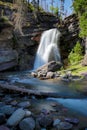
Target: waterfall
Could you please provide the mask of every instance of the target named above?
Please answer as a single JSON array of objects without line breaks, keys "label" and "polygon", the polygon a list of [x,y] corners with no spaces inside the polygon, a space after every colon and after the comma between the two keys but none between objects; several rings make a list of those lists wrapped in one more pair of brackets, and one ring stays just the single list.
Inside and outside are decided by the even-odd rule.
[{"label": "waterfall", "polygon": [[49,63],[48,62],[53,60],[56,61],[60,61],[60,54],[58,45],[59,45],[60,32],[56,29],[51,29],[43,32],[41,37],[40,44],[37,51],[34,65],[34,69],[36,69],[41,66],[45,64],[45,63]]}]

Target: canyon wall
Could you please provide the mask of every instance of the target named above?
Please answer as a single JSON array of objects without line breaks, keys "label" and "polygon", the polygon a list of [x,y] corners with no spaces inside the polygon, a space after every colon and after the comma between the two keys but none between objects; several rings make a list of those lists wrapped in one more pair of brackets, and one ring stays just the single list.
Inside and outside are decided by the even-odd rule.
[{"label": "canyon wall", "polygon": [[[33,13],[29,13],[28,12],[26,21],[24,24],[22,29],[24,34],[23,36],[19,35],[17,36],[14,32],[14,25],[3,23],[2,25],[2,21],[0,24],[1,28],[0,33],[0,67],[1,65],[0,71],[8,69],[13,68],[17,70],[21,70],[32,69],[35,57],[36,52],[39,44],[41,35],[43,31],[48,29],[55,28],[55,27],[59,29],[61,33],[60,44],[60,50],[62,61],[65,64],[67,64],[67,59],[68,55],[78,40],[79,39],[80,41],[78,34],[79,36],[79,28],[78,17],[74,14],[70,16],[65,18],[63,21],[59,21],[59,19],[55,16],[51,14],[47,13],[41,13],[37,14],[37,18],[36,16],[35,18]],[[7,11],[10,14],[6,13],[6,8],[5,10],[5,16],[6,16],[10,19],[12,15],[12,12],[8,11],[8,8]],[[2,56],[3,54],[4,59],[2,62]],[[0,18],[0,22],[2,19],[0,16]],[[6,55],[4,55],[5,53],[6,51]],[[7,54],[7,58],[6,56]],[[4,65],[4,69],[3,67]]]}]

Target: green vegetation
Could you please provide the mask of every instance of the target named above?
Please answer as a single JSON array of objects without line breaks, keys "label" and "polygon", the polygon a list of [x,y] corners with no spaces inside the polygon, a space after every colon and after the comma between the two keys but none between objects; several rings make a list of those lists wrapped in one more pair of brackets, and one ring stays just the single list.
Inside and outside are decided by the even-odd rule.
[{"label": "green vegetation", "polygon": [[0,26],[4,26],[4,24],[7,25],[12,26],[13,25],[11,21],[9,21],[8,17],[4,16],[1,16],[0,19]]},{"label": "green vegetation", "polygon": [[71,65],[77,63],[78,62],[83,58],[82,51],[83,50],[82,47],[78,41],[75,46],[70,53],[68,57],[69,62]]},{"label": "green vegetation", "polygon": [[73,5],[75,12],[78,14],[79,18],[80,30],[81,28],[80,33],[80,37],[86,37],[87,35],[87,0],[74,0]]},{"label": "green vegetation", "polygon": [[67,69],[71,70],[72,74],[75,75],[79,75],[83,73],[86,73],[87,71],[87,66],[84,66],[84,67],[80,64],[82,63],[79,63],[69,66],[69,68]]},{"label": "green vegetation", "polygon": [[15,8],[14,7],[12,3],[8,2],[4,2],[0,1],[0,6],[7,6],[11,9]]},{"label": "green vegetation", "polygon": [[57,8],[59,7],[50,6],[50,9],[53,13],[54,14],[57,16],[58,16],[59,9]]},{"label": "green vegetation", "polygon": [[83,73],[87,73],[87,66],[82,66],[81,62],[79,62],[77,63],[69,66],[68,65],[66,69],[63,68],[59,71],[57,72],[59,72],[63,75],[64,74],[68,71],[71,71],[72,75],[82,76],[80,75]]},{"label": "green vegetation", "polygon": [[28,6],[28,8],[31,12],[35,10],[34,6],[32,5],[34,4],[29,3]]},{"label": "green vegetation", "polygon": [[0,21],[3,22],[8,22],[9,21],[8,17],[4,16],[1,16]]}]

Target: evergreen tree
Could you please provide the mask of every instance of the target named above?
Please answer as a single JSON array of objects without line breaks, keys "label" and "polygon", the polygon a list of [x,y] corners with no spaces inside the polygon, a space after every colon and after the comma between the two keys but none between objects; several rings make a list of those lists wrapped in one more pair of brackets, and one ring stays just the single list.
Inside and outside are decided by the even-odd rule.
[{"label": "evergreen tree", "polygon": [[78,15],[79,17],[80,33],[80,37],[85,38],[85,51],[87,55],[87,0],[74,0],[73,5],[74,9]]}]

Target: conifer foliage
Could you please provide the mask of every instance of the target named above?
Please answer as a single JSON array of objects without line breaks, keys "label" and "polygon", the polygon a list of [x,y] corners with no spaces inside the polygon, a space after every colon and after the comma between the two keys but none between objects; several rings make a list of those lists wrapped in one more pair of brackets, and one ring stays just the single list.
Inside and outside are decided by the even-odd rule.
[{"label": "conifer foliage", "polygon": [[74,9],[78,15],[79,16],[79,20],[80,28],[81,29],[80,32],[80,37],[84,37],[82,38],[87,37],[87,0],[74,0],[73,5]]}]

